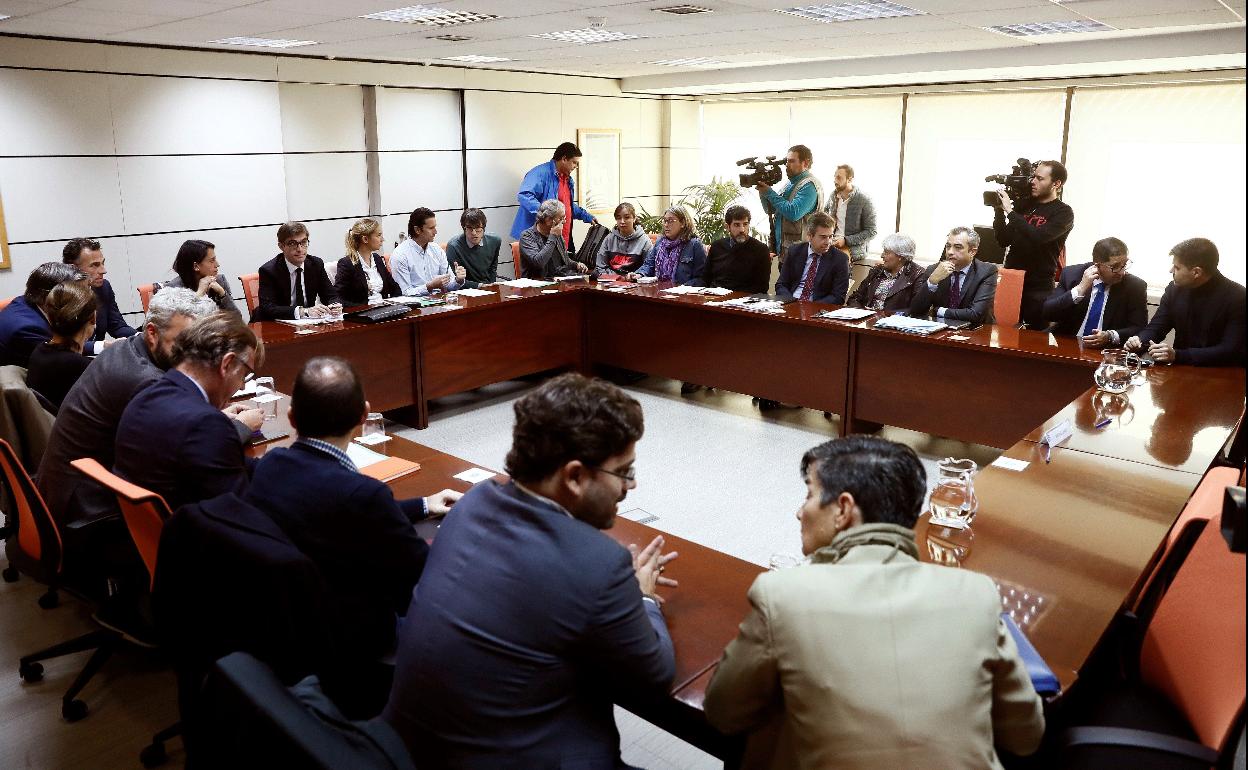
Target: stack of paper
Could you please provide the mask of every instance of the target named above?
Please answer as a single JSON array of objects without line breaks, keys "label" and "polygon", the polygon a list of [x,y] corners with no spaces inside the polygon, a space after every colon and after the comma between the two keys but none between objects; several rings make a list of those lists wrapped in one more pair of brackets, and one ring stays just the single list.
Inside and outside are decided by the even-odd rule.
[{"label": "stack of paper", "polygon": [[874,322],[874,328],[879,328],[920,335],[929,335],[949,328],[945,324],[935,321],[898,315],[893,315]]},{"label": "stack of paper", "polygon": [[815,315],[816,318],[841,321],[857,321],[874,315],[875,311],[868,309],[843,307],[833,311],[823,311]]},{"label": "stack of paper", "polygon": [[492,296],[496,293],[473,288],[464,288],[453,293],[462,296],[473,297]]},{"label": "stack of paper", "polygon": [[752,296],[714,302],[709,302],[705,304],[741,309],[753,312],[776,314],[784,313],[784,304],[776,300],[768,300]]},{"label": "stack of paper", "polygon": [[542,281],[526,278],[518,278],[509,280],[499,281],[499,284],[513,288],[538,288],[553,285],[553,282],[547,281]]},{"label": "stack of paper", "polygon": [[732,290],[716,287],[702,287],[687,285],[681,285],[672,287],[662,290],[665,294],[695,294],[717,296],[723,296],[732,293]]},{"label": "stack of paper", "polygon": [[284,319],[277,319],[278,323],[290,325],[297,327],[306,327],[336,322],[327,317],[320,317],[318,318]]}]

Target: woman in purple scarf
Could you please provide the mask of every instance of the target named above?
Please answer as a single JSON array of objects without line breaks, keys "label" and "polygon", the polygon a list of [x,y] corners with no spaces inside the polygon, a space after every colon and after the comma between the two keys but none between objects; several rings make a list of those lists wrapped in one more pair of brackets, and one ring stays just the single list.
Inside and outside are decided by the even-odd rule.
[{"label": "woman in purple scarf", "polygon": [[662,235],[647,255],[645,260],[636,273],[630,274],[629,278],[635,280],[639,277],[657,277],[659,281],[668,281],[676,285],[687,284],[702,274],[706,260],[706,249],[695,234],[691,217],[683,207],[678,205],[668,208],[663,215]]}]

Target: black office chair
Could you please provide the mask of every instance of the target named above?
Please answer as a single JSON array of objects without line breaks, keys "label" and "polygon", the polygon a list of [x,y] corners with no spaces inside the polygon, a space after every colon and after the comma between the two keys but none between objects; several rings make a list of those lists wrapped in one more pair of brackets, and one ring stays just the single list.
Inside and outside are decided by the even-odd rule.
[{"label": "black office chair", "polygon": [[313,677],[288,690],[269,667],[247,653],[235,652],[217,662],[211,670],[199,700],[203,743],[195,758],[197,766],[239,769],[280,767],[334,770],[349,768],[356,770],[416,770],[400,736],[380,717],[360,722],[347,721],[319,690]]}]

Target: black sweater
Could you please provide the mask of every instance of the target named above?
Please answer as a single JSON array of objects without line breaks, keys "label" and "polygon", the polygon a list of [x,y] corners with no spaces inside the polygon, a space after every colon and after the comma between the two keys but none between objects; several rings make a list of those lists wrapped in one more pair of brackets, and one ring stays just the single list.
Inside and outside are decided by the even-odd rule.
[{"label": "black sweater", "polygon": [[1173,282],[1166,288],[1157,311],[1139,336],[1143,343],[1162,341],[1171,330],[1175,330],[1175,363],[1210,366],[1242,365],[1245,354],[1245,287],[1216,272],[1208,283],[1196,288],[1179,288]]},{"label": "black sweater", "polygon": [[1003,265],[1007,268],[1025,270],[1024,291],[1052,291],[1059,270],[1067,236],[1073,227],[1074,217],[1072,208],[1058,199],[1029,207],[1026,211],[1014,210],[1007,218],[1001,209],[996,209],[993,226],[999,245],[1011,247]]},{"label": "black sweater", "polygon": [[771,270],[770,254],[766,245],[754,238],[750,238],[739,244],[728,238],[723,238],[712,244],[702,273],[692,281],[691,285],[725,288],[735,291],[755,293],[767,293]]},{"label": "black sweater", "polygon": [[50,343],[44,343],[35,347],[31,354],[27,374],[27,386],[49,400],[59,409],[66,395],[94,359],[77,352],[54,346]]}]

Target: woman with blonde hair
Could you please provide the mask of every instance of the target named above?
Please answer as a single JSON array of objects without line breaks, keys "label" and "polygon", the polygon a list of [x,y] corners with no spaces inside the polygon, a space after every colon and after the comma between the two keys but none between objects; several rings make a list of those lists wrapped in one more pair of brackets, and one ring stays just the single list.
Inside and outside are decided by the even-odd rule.
[{"label": "woman with blonde hair", "polygon": [[648,252],[641,267],[629,276],[633,279],[652,276],[679,285],[688,283],[701,275],[706,259],[706,249],[696,235],[691,216],[683,206],[673,205],[665,211],[662,218],[662,235]]},{"label": "woman with blonde hair", "polygon": [[83,354],[84,345],[94,334],[97,316],[97,302],[95,293],[86,280],[69,280],[54,286],[49,292],[43,306],[52,334],[51,340],[35,347],[30,356],[27,374],[27,386],[49,401],[57,410],[68,392],[93,360]]},{"label": "woman with blonde hair", "polygon": [[374,218],[363,218],[356,221],[347,233],[345,239],[345,255],[337,262],[335,287],[344,305],[356,305],[373,304],[391,296],[400,296],[402,292],[396,281],[392,278],[387,265],[380,253],[384,240],[381,223]]}]

